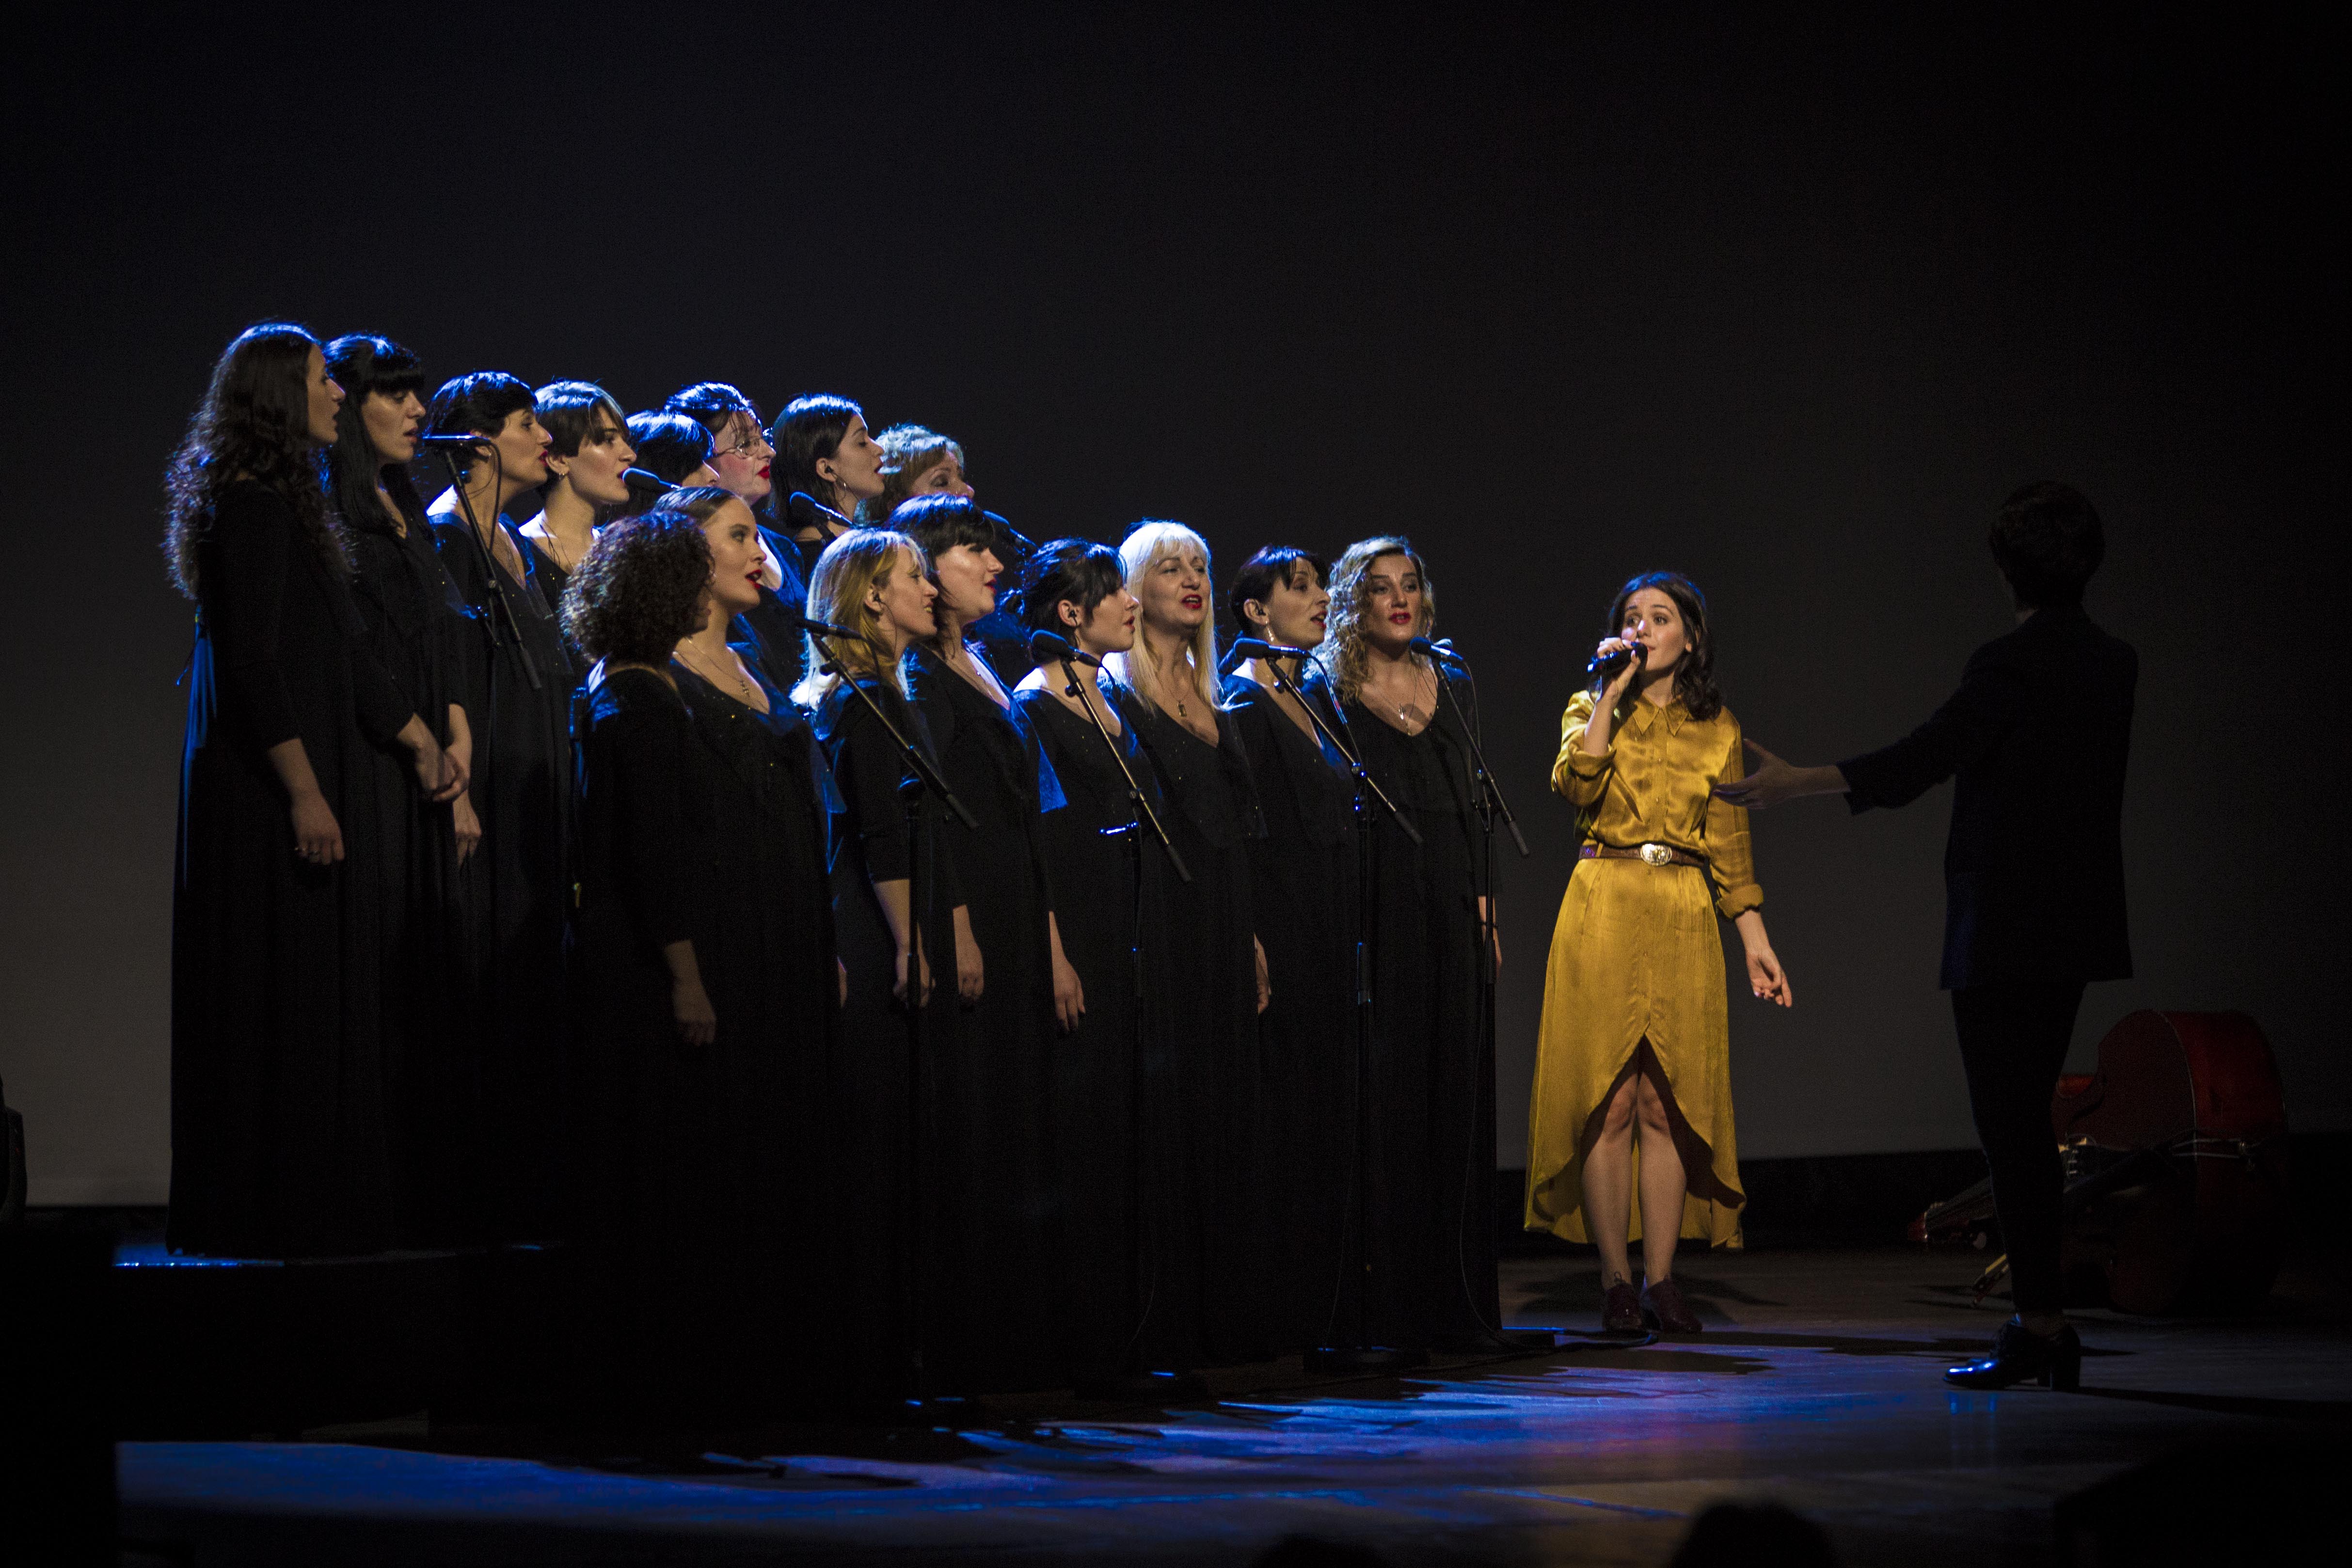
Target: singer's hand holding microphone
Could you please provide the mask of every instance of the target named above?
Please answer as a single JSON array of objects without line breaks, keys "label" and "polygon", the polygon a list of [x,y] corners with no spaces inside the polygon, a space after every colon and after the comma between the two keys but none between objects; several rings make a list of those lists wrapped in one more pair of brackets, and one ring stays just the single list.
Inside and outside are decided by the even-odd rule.
[{"label": "singer's hand holding microphone", "polygon": [[1647,652],[1645,645],[1638,642],[1612,636],[1601,642],[1588,667],[1588,677],[1608,682],[1606,692],[1613,703],[1640,675],[1646,663]]}]

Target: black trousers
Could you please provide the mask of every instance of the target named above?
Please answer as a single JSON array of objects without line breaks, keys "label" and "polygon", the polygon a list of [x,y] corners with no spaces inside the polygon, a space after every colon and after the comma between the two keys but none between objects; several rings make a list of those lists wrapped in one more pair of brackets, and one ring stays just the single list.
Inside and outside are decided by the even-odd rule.
[{"label": "black trousers", "polygon": [[2063,1174],[2051,1120],[2052,1103],[2084,989],[2084,982],[1999,982],[1953,990],[1952,1004],[1975,1124],[1989,1164],[1996,1208],[2011,1270],[2014,1305],[2019,1312],[2057,1312],[2063,1306],[2060,1260]]}]

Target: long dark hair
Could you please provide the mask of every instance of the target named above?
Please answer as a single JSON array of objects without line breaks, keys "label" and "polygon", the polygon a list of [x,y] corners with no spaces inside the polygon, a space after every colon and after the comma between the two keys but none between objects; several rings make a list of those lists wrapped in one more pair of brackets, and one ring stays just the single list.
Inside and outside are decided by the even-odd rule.
[{"label": "long dark hair", "polygon": [[327,506],[319,447],[310,433],[308,357],[320,344],[307,330],[291,323],[271,322],[251,326],[232,341],[215,363],[206,390],[166,470],[167,525],[163,547],[175,585],[191,600],[198,595],[197,551],[220,494],[240,476],[257,480],[286,499],[331,572],[347,576],[350,562]]},{"label": "long dark hair", "polygon": [[329,488],[342,526],[383,534],[393,531],[376,497],[379,483],[413,527],[422,521],[425,508],[405,465],[386,464],[368,434],[362,408],[368,396],[379,394],[394,400],[422,392],[424,384],[420,363],[412,352],[379,335],[357,333],[338,337],[324,348],[327,369],[347,394],[338,413],[337,439],[327,454]]},{"label": "long dark hair", "polygon": [[[1702,721],[1713,719],[1724,706],[1713,670],[1714,650],[1705,596],[1693,581],[1682,574],[1671,571],[1653,571],[1635,576],[1620,589],[1610,608],[1604,636],[1621,635],[1627,601],[1638,591],[1651,590],[1665,593],[1675,603],[1685,622],[1689,647],[1675,671],[1675,693],[1693,718]],[[1602,688],[1597,682],[1594,688],[1596,696]]]},{"label": "long dark hair", "polygon": [[793,399],[782,412],[767,437],[776,455],[772,461],[771,503],[779,524],[786,521],[784,508],[792,493],[801,492],[846,516],[855,509],[838,505],[844,497],[835,485],[817,475],[815,464],[834,457],[853,420],[864,417],[862,408],[853,401],[831,394],[810,394]]},{"label": "long dark hair", "polygon": [[1066,601],[1076,604],[1083,618],[1125,584],[1124,564],[1117,549],[1081,538],[1060,538],[1044,543],[1022,566],[1017,587],[1004,608],[1033,631],[1043,630],[1067,637],[1071,630],[1056,614],[1057,604]]}]

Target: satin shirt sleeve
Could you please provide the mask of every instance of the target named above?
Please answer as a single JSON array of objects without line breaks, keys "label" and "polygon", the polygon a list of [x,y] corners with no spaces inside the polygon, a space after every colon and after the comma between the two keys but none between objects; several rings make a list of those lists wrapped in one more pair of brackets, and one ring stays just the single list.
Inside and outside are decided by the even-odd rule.
[{"label": "satin shirt sleeve", "polygon": [[1727,709],[1706,722],[1691,718],[1678,702],[1663,710],[1639,700],[1612,731],[1606,752],[1591,756],[1580,745],[1596,706],[1591,692],[1578,692],[1563,713],[1561,747],[1552,772],[1553,789],[1580,809],[1583,841],[1624,850],[1654,842],[1705,858],[1710,866],[1719,912],[1727,919],[1761,905],[1763,895],[1756,877],[1747,810],[1713,798],[1715,784],[1744,776],[1740,727]]}]

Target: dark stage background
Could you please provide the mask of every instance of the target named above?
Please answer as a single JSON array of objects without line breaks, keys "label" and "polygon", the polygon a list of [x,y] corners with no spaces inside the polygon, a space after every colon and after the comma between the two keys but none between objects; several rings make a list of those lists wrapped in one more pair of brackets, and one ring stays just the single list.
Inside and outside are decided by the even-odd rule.
[{"label": "dark stage background", "polygon": [[[1545,789],[1558,722],[1614,584],[1637,568],[1680,567],[1711,593],[1728,698],[1752,736],[1798,760],[1828,760],[1893,737],[1927,712],[2009,612],[1981,538],[2000,497],[2027,478],[2069,478],[2103,508],[2113,546],[2090,608],[2144,656],[2127,832],[2138,980],[2092,988],[2076,1055],[2131,1007],[2245,1008],[2271,1030],[2300,1127],[2352,1126],[2341,1049],[2344,643],[2326,552],[2344,522],[2343,284],[2325,212],[2341,207],[2340,91],[2322,95],[2323,37],[2246,18],[2071,31],[1958,11],[1826,22],[1697,8],[1252,10],[579,7],[484,5],[435,13],[309,11],[94,22],[37,39],[12,74],[9,421],[23,473],[5,491],[0,1072],[28,1120],[36,1202],[160,1201],[167,1174],[168,894],[189,618],[157,556],[161,467],[218,348],[258,317],[394,335],[441,375],[480,367],[600,381],[635,409],[696,378],[735,380],[763,403],[828,389],[961,437],[985,500],[1037,538],[1173,516],[1204,530],[1226,570],[1267,538],[1322,547],[1401,528],[1426,550],[1448,633],[1478,663],[1490,750],[1538,854],[1505,863],[1500,1164],[1518,1165],[1544,956],[1571,852],[1570,814]],[[1799,1001],[1784,1015],[1734,994],[1733,1049],[1743,1155],[1943,1149],[1972,1143],[1937,968],[1943,794],[1860,822],[1818,800],[1759,820],[1768,916]]]}]

